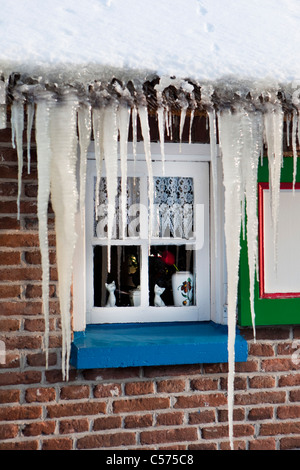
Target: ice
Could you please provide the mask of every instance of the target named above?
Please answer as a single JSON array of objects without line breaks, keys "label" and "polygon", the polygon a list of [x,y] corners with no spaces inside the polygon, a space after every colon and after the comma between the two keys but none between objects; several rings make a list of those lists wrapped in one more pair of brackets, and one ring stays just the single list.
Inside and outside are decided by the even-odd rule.
[{"label": "ice", "polygon": [[134,175],[135,173],[136,168],[136,164],[137,144],[137,120],[138,114],[136,106],[133,106],[132,109],[131,113],[132,125],[132,132],[133,138],[132,136],[133,148],[134,168]]},{"label": "ice", "polygon": [[[115,214],[115,199],[117,195],[118,178],[118,137],[117,114],[117,104],[111,104],[104,108],[103,115],[103,148],[106,170],[108,205],[108,248],[112,237]],[[109,250],[108,257],[108,272],[110,272],[110,252]]]},{"label": "ice", "polygon": [[180,113],[180,146],[180,151],[181,153],[181,148],[183,131],[186,117],[186,113],[187,109],[186,107],[182,107]]},{"label": "ice", "polygon": [[292,126],[292,141],[293,161],[293,189],[295,189],[296,176],[297,168],[297,138],[298,124],[298,120],[297,111],[293,109]]},{"label": "ice", "polygon": [[225,232],[228,285],[227,301],[228,305],[228,404],[229,436],[231,448],[233,448],[233,416],[234,394],[235,356],[236,320],[237,296],[239,273],[240,239],[241,223],[242,215],[241,204],[243,191],[242,168],[242,140],[240,114],[238,113],[232,114],[230,110],[224,110],[218,114],[220,144],[222,149],[223,171],[223,178],[225,190]]},{"label": "ice", "polygon": [[195,112],[193,108],[191,111],[190,118],[189,135],[189,144],[193,143],[192,142],[192,127],[194,118],[194,114]]},{"label": "ice", "polygon": [[17,216],[20,220],[20,201],[22,185],[23,158],[23,142],[24,120],[24,105],[22,101],[14,101],[11,107],[11,124],[12,140],[12,144],[13,148],[17,148],[18,166],[18,185],[17,208]]},{"label": "ice", "polygon": [[27,171],[29,175],[30,173],[31,159],[31,155],[30,151],[31,147],[31,135],[35,109],[33,103],[28,103],[27,106]]},{"label": "ice", "polygon": [[99,196],[99,192],[103,160],[104,156],[103,145],[103,109],[93,108],[92,113],[92,120],[94,139],[95,151],[96,173],[96,183],[95,194],[96,192],[95,201],[95,211],[96,217],[98,216]]},{"label": "ice", "polygon": [[[209,119],[210,141],[210,148],[211,164],[211,168],[213,191],[213,199],[214,221],[214,225],[215,231],[217,228],[218,201],[217,194],[218,171],[217,169],[217,142],[216,119],[216,114],[214,109],[209,111],[208,112]],[[217,249],[217,237],[215,237],[215,256],[217,257],[218,254]]]},{"label": "ice", "polygon": [[88,148],[90,143],[91,133],[91,105],[82,105],[78,110],[78,130],[80,153],[80,188],[79,193],[80,209],[82,215],[85,204],[86,184],[87,157]]},{"label": "ice", "polygon": [[149,205],[149,237],[151,236],[152,232],[153,203],[154,191],[153,172],[152,168],[151,153],[150,132],[149,128],[148,115],[147,107],[142,105],[138,106],[138,111],[140,119],[142,132],[144,143],[145,158],[146,160],[148,175],[148,183]]},{"label": "ice", "polygon": [[118,124],[120,139],[120,151],[121,173],[121,208],[122,224],[121,237],[126,238],[127,215],[127,159],[128,135],[130,115],[130,108],[123,104],[119,106],[118,113]]},{"label": "ice", "polygon": [[76,181],[77,137],[76,133],[77,129],[77,100],[71,95],[65,97],[64,101],[57,104],[50,109],[50,128],[51,150],[52,154],[51,161],[50,175],[51,179],[51,199],[55,217],[56,243],[57,263],[59,290],[60,307],[62,328],[62,369],[63,379],[68,380],[69,372],[69,363],[71,340],[71,328],[70,299],[72,280],[72,274],[73,258],[77,236],[75,228],[75,216],[77,208],[78,195]]},{"label": "ice", "polygon": [[6,86],[5,81],[0,79],[0,130],[6,128],[7,111],[6,100]]},{"label": "ice", "polygon": [[165,121],[165,111],[163,107],[160,107],[157,109],[158,123],[159,137],[161,153],[162,161],[162,174],[164,177],[165,173],[165,159],[164,138],[166,124]]},{"label": "ice", "polygon": [[264,129],[266,142],[269,167],[269,181],[270,187],[271,209],[272,221],[274,229],[274,250],[275,268],[277,264],[277,250],[278,228],[278,220],[280,196],[280,179],[283,155],[283,121],[284,115],[281,105],[274,100],[274,104],[270,102],[266,104],[266,110],[264,114]]},{"label": "ice", "polygon": [[51,154],[50,127],[50,111],[51,101],[46,99],[38,102],[36,111],[35,126],[35,131],[37,150],[38,184],[38,204],[37,211],[38,215],[39,237],[39,242],[41,255],[42,273],[42,293],[43,309],[45,321],[45,339],[46,369],[48,365],[49,327],[49,274],[48,231],[48,207],[50,192],[50,176]]}]

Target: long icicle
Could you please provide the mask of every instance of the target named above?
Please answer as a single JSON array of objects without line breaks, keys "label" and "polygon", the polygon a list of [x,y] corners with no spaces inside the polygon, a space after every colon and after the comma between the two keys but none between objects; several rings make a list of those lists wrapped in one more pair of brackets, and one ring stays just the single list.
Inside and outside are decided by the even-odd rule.
[{"label": "long icicle", "polygon": [[104,155],[103,148],[103,109],[93,108],[92,113],[92,122],[94,138],[95,150],[96,172],[96,177],[95,200],[95,217],[97,221],[98,216],[97,212],[99,204],[99,194],[100,184],[102,169]]},{"label": "long icicle", "polygon": [[76,174],[77,144],[76,140],[77,120],[77,102],[74,96],[69,96],[62,102],[58,103],[51,109],[50,116],[50,130],[52,155],[51,168],[51,198],[55,216],[56,244],[60,307],[62,327],[62,374],[64,380],[68,380],[69,374],[69,363],[71,340],[71,325],[70,304],[71,292],[73,259],[77,237],[75,227],[75,216],[77,209],[77,202],[78,198],[76,182]]},{"label": "long icicle", "polygon": [[127,202],[127,154],[128,136],[130,113],[130,108],[126,105],[121,105],[118,109],[118,123],[120,139],[120,150],[121,172],[121,212],[122,218],[121,233],[121,237],[124,238],[126,237],[127,216],[127,208],[126,210]]},{"label": "long icicle", "polygon": [[31,147],[31,135],[34,117],[34,111],[35,111],[33,103],[28,103],[27,106],[27,173],[30,174],[31,160],[31,151],[30,153]]},{"label": "long icicle", "polygon": [[220,143],[222,152],[225,194],[225,229],[226,251],[228,282],[228,391],[228,410],[229,432],[230,447],[233,449],[233,417],[234,395],[235,357],[236,316],[239,262],[240,250],[241,214],[242,187],[240,125],[240,116],[237,114],[233,114],[228,110],[218,113]]},{"label": "long icicle", "polygon": [[165,151],[164,144],[165,124],[165,111],[163,107],[160,107],[157,109],[158,123],[159,137],[161,153],[162,161],[162,174],[164,177],[165,173]]},{"label": "long icicle", "polygon": [[45,342],[44,346],[46,357],[46,368],[48,368],[49,329],[49,277],[49,254],[48,250],[49,246],[48,241],[48,207],[50,192],[50,176],[51,152],[49,126],[50,120],[50,101],[46,100],[40,100],[37,105],[35,124],[36,134],[38,177],[38,205],[37,209],[39,229],[39,242],[41,255],[42,273],[42,291],[43,309],[45,321]]},{"label": "long icicle", "polygon": [[11,107],[11,116],[12,138],[12,144],[13,148],[17,148],[18,164],[18,185],[17,208],[17,215],[18,221],[20,218],[20,201],[22,185],[23,159],[23,142],[24,120],[24,107],[23,102],[18,101],[14,101]]},{"label": "long icicle", "polygon": [[85,206],[86,184],[87,157],[88,148],[90,143],[91,133],[91,109],[90,105],[82,105],[78,110],[78,133],[79,137],[80,157],[80,198],[79,196],[81,214],[83,214],[84,204]]}]

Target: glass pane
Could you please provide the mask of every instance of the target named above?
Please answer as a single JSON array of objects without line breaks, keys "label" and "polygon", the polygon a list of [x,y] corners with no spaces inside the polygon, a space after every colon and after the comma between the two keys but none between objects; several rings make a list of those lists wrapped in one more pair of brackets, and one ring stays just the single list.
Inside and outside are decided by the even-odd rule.
[{"label": "glass pane", "polygon": [[153,306],[187,306],[194,305],[194,294],[195,288],[193,280],[194,278],[194,249],[185,245],[174,245],[170,246],[162,245],[160,246],[151,246],[149,258],[149,303]]},{"label": "glass pane", "polygon": [[110,250],[111,262],[111,271],[108,275],[107,264],[110,249],[106,246],[94,246],[94,307],[117,306],[139,306],[140,294],[139,288],[140,284],[140,248],[135,246],[111,246]]},{"label": "glass pane", "polygon": [[154,237],[160,237],[189,239],[193,237],[193,223],[194,191],[193,178],[187,177],[154,177],[154,203],[153,226],[152,232]]},{"label": "glass pane", "polygon": [[[140,182],[139,178],[129,177],[127,179],[126,194],[126,230],[125,235],[129,237],[139,237],[140,229],[140,223],[139,219],[140,213]],[[97,218],[94,216],[94,236],[98,238],[107,238],[108,199],[107,190],[106,178],[102,177],[100,181],[99,196],[99,204],[97,208]],[[115,214],[113,233],[112,239],[121,239],[122,215],[122,210],[121,205],[122,193],[121,178],[118,178],[118,186],[117,195],[115,199],[115,206],[114,210]],[[96,187],[96,177],[93,181]]]}]

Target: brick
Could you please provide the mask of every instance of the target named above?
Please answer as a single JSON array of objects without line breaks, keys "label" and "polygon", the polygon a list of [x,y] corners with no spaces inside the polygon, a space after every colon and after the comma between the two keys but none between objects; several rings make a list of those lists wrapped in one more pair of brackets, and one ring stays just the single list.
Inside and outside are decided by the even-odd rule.
[{"label": "brick", "polygon": [[300,432],[300,423],[298,422],[294,422],[286,423],[279,422],[275,423],[265,423],[261,424],[260,429],[260,435],[263,436],[269,436],[283,434],[299,434]]},{"label": "brick", "polygon": [[262,361],[261,367],[262,371],[264,371],[269,372],[286,371],[299,369],[299,365],[294,364],[291,358],[273,358],[275,359],[263,360]]},{"label": "brick", "polygon": [[99,369],[83,370],[83,376],[85,380],[95,380],[99,381],[104,380],[118,380],[130,378],[139,378],[139,371],[140,371],[138,367],[128,367],[130,368],[109,369],[111,368],[105,369]]},{"label": "brick", "polygon": [[45,388],[41,387],[37,388],[31,388],[26,390],[25,395],[25,399],[27,403],[43,402],[47,402],[55,400],[56,394],[55,389],[46,387]]},{"label": "brick", "polygon": [[93,427],[93,431],[97,431],[120,428],[122,423],[122,418],[118,416],[110,416],[108,417],[104,417],[96,418],[94,421]]},{"label": "brick", "polygon": [[284,403],[285,401],[286,395],[285,391],[268,391],[266,392],[262,392],[242,394],[235,394],[235,403],[238,405],[249,405],[253,404],[274,403]]},{"label": "brick", "polygon": [[213,390],[217,390],[219,385],[219,380],[217,379],[208,378],[204,377],[206,378],[199,378],[191,380],[190,383],[191,390],[206,391]]},{"label": "brick", "polygon": [[21,420],[36,419],[41,417],[42,411],[42,407],[38,406],[3,406],[0,410],[0,421],[14,421]]},{"label": "brick", "polygon": [[296,405],[292,406],[279,406],[277,409],[277,417],[280,419],[293,419],[300,418],[300,406]]},{"label": "brick", "polygon": [[10,247],[14,248],[19,247],[38,247],[39,245],[39,239],[38,234],[27,233],[21,232],[23,233],[2,234],[1,232],[0,237],[0,246]]},{"label": "brick", "polygon": [[211,423],[215,422],[216,418],[214,410],[204,410],[206,411],[198,410],[200,411],[190,413],[189,416],[189,424],[194,425],[206,423]]},{"label": "brick", "polygon": [[[179,425],[183,424],[184,414],[181,412],[171,412],[167,413],[160,413],[157,415],[156,424],[158,426],[171,426]],[[190,422],[189,422],[189,424],[194,424]]]},{"label": "brick", "polygon": [[4,320],[0,320],[0,331],[3,332],[7,332],[18,331],[20,328],[20,320],[6,319]]},{"label": "brick", "polygon": [[4,252],[0,252],[0,265],[4,266],[7,265],[19,265],[21,261],[21,253],[19,252],[14,252],[8,251],[6,252],[2,251]]},{"label": "brick", "polygon": [[27,441],[20,442],[16,442],[16,441],[0,443],[0,450],[38,450],[39,446],[39,444],[38,440],[34,440],[30,441],[26,440]]},{"label": "brick", "polygon": [[0,299],[15,298],[19,298],[21,294],[21,287],[18,285],[14,285],[11,284],[7,285],[1,285],[0,288]]},{"label": "brick", "polygon": [[78,439],[77,444],[77,449],[90,449],[97,448],[101,449],[107,447],[122,447],[126,446],[135,445],[136,441],[135,433],[131,432],[121,432],[123,433],[104,434],[100,434],[96,435],[96,434],[91,435]]},{"label": "brick", "polygon": [[225,394],[219,393],[213,394],[197,395],[187,396],[183,396],[177,397],[176,404],[175,402],[174,408],[194,408],[210,406],[218,406],[227,404],[227,399]]},{"label": "brick", "polygon": [[124,419],[124,428],[133,428],[137,429],[152,426],[153,422],[153,416],[149,414],[145,414],[147,415],[136,415],[126,416]]},{"label": "brick", "polygon": [[41,372],[37,371],[28,371],[24,372],[5,372],[0,374],[0,385],[20,385],[25,384],[40,383],[41,381]]},{"label": "brick", "polygon": [[88,415],[96,415],[99,413],[106,413],[106,404],[101,402],[90,402],[88,403],[64,404],[48,405],[47,408],[47,417],[51,418],[71,416]]},{"label": "brick", "polygon": [[278,386],[280,387],[299,386],[300,384],[300,374],[296,374],[294,375],[288,375],[280,376],[278,382]]},{"label": "brick", "polygon": [[251,421],[262,420],[271,419],[273,418],[274,410],[272,407],[263,407],[259,408],[254,408],[249,411],[248,418]]},{"label": "brick", "polygon": [[89,429],[89,423],[88,419],[84,418],[85,419],[71,419],[60,421],[59,426],[59,430],[60,434],[74,434],[82,432],[87,432]]},{"label": "brick", "polygon": [[54,433],[56,424],[55,421],[47,421],[45,422],[36,422],[28,424],[23,428],[22,432],[24,436],[36,436],[49,435]]},{"label": "brick", "polygon": [[158,382],[157,383],[157,391],[160,393],[174,393],[181,392],[185,391],[185,381],[183,380],[163,380]]},{"label": "brick", "polygon": [[149,382],[145,381],[143,382],[139,382],[129,383],[125,384],[125,394],[128,395],[139,395],[150,394],[154,393],[154,386],[153,382]]},{"label": "brick", "polygon": [[[11,336],[6,338],[6,346],[7,350],[22,349],[41,349],[42,345],[42,337],[38,335],[31,335],[33,336],[27,335],[23,335],[25,336]],[[1,379],[0,382],[1,384]]]},{"label": "brick", "polygon": [[[245,411],[243,408],[239,408],[235,407],[233,411],[233,420],[236,421],[241,421],[245,419]],[[217,411],[218,422],[228,422],[228,410],[226,409],[221,409]]]},{"label": "brick", "polygon": [[4,302],[0,302],[0,314],[3,315],[34,315],[41,314],[42,312],[42,303],[40,302],[34,302],[12,301],[2,301]]},{"label": "brick", "polygon": [[[247,388],[247,378],[242,376],[238,376],[237,374],[234,379],[234,389],[237,390],[246,390]],[[222,390],[227,390],[228,384],[228,377],[226,376],[227,377],[222,377],[220,380],[220,385]]]},{"label": "brick", "polygon": [[[228,426],[222,425],[220,426],[216,426],[204,428],[202,430],[202,437],[205,439],[211,439],[211,440],[223,438],[228,436]],[[255,434],[255,427],[249,424],[235,424],[233,430],[234,437],[251,436]]]},{"label": "brick", "polygon": [[249,384],[250,388],[274,388],[276,384],[276,380],[275,377],[271,376],[254,376],[256,377],[251,377],[249,380]]},{"label": "brick", "polygon": [[20,220],[17,220],[16,217],[0,216],[0,230],[19,230],[20,228]]},{"label": "brick", "polygon": [[291,402],[295,402],[300,401],[300,390],[292,390],[294,391],[290,391],[289,396],[289,398]]},{"label": "brick", "polygon": [[42,450],[71,450],[73,445],[72,439],[68,438],[51,438],[53,439],[43,440],[42,443]]},{"label": "brick", "polygon": [[191,444],[188,446],[188,450],[207,450],[217,450],[217,444],[215,443],[201,443],[197,444]]},{"label": "brick", "polygon": [[118,396],[122,395],[121,385],[119,384],[114,383],[112,384],[97,384],[94,388],[93,393],[95,398],[101,398]]},{"label": "brick", "polygon": [[71,385],[73,386],[69,386],[63,387],[61,388],[60,397],[60,398],[64,400],[75,399],[79,399],[88,398],[90,393],[89,386],[81,385]]},{"label": "brick", "polygon": [[8,389],[10,390],[0,390],[0,404],[9,403],[19,402],[20,398],[20,390]]},{"label": "brick", "polygon": [[[46,353],[42,352],[43,353],[36,353],[32,354],[30,353],[26,355],[27,365],[33,367],[41,367],[46,365]],[[48,357],[48,365],[51,366],[56,365],[57,361],[57,354],[54,352],[49,352]]]},{"label": "brick", "polygon": [[45,329],[45,322],[44,318],[41,318],[37,319],[25,319],[24,324],[24,329],[25,331],[36,332],[43,332]]},{"label": "brick", "polygon": [[197,440],[197,429],[192,427],[184,427],[186,428],[168,429],[164,430],[146,431],[141,432],[140,436],[140,440],[141,444],[154,444],[176,442],[189,441],[193,441]]},{"label": "brick", "polygon": [[10,182],[1,182],[0,185],[0,197],[17,197],[18,191],[18,183]]},{"label": "brick", "polygon": [[249,450],[257,451],[259,450],[272,451],[276,450],[276,443],[275,439],[255,439],[257,440],[249,441]]},{"label": "brick", "polygon": [[12,424],[3,424],[5,425],[0,425],[0,440],[11,439],[17,437],[18,433],[18,425]]},{"label": "brick", "polygon": [[166,366],[144,367],[144,377],[152,378],[172,376],[181,376],[192,375],[201,373],[201,366],[196,364],[194,365],[182,365]]},{"label": "brick", "polygon": [[282,438],[280,441],[280,450],[290,450],[299,449],[300,447],[300,437],[290,437],[286,438]]},{"label": "brick", "polygon": [[169,398],[161,397],[152,397],[150,398],[144,398],[136,399],[122,400],[114,401],[113,405],[113,409],[114,413],[130,412],[137,411],[151,410],[169,408],[170,404]]}]

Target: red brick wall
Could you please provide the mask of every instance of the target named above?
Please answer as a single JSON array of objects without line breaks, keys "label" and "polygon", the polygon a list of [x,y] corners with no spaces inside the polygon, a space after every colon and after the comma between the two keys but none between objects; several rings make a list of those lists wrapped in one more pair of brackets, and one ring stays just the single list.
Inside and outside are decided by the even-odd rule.
[{"label": "red brick wall", "polygon": [[[55,262],[55,238],[53,220],[50,209],[49,221],[51,252],[51,311],[49,368],[45,371],[45,357],[42,349],[44,325],[41,298],[41,270],[37,228],[36,201],[37,187],[35,150],[32,151],[32,170],[29,176],[24,164],[20,222],[16,218],[17,174],[17,152],[11,148],[9,130],[0,131],[0,339],[6,346],[5,364],[0,364],[0,449],[88,449],[92,448],[111,449],[228,449],[227,394],[227,364],[221,364],[76,371],[71,369],[69,382],[62,382],[60,364],[60,321],[57,294],[57,276]],[[253,343],[251,330],[243,330],[249,342],[249,360],[236,366],[234,423],[235,447],[242,449],[281,449],[300,448],[300,368],[293,359],[293,340],[300,339],[300,328],[280,327],[276,328],[257,328],[257,344]]]}]

